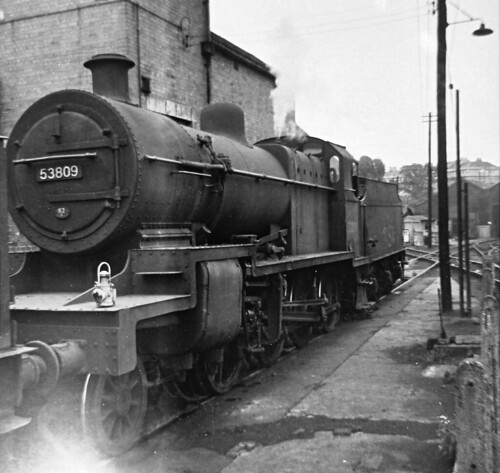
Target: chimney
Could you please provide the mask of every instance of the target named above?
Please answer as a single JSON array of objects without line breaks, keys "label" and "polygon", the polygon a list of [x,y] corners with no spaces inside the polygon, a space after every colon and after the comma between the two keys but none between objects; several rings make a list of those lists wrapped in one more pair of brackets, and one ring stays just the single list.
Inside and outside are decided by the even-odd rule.
[{"label": "chimney", "polygon": [[92,74],[93,93],[124,102],[130,102],[129,96],[128,73],[128,69],[134,67],[135,63],[122,54],[99,54],[94,56],[83,64],[85,67],[91,70]]}]

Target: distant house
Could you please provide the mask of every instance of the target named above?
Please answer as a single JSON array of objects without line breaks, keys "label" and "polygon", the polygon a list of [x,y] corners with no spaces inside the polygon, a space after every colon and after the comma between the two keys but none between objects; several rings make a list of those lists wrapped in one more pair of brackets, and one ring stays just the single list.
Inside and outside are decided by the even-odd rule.
[{"label": "distant house", "polygon": [[[483,188],[488,188],[500,182],[500,167],[478,158],[474,161],[471,161],[463,157],[460,161],[460,172],[462,178]],[[448,161],[448,180],[456,180],[456,163],[452,161]]]},{"label": "distant house", "polygon": [[[424,215],[408,215],[404,217],[403,235],[404,245],[421,246],[427,245],[428,233],[428,217]],[[432,235],[432,244],[433,246],[438,244],[438,232],[437,219],[432,219],[431,227]]]}]

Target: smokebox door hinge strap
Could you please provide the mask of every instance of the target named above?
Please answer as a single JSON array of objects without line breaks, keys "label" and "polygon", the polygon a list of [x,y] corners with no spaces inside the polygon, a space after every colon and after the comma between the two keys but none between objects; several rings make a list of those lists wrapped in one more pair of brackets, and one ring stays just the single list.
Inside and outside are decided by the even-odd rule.
[{"label": "smokebox door hinge strap", "polygon": [[120,177],[120,172],[119,161],[121,152],[120,147],[120,140],[117,134],[112,134],[112,146],[114,159],[115,177],[114,195],[113,198],[115,200],[117,208],[120,208],[121,204],[121,200]]},{"label": "smokebox door hinge strap", "polygon": [[51,136],[53,137],[55,143],[58,144],[61,142],[61,137],[62,139],[61,132],[62,134],[61,118],[63,107],[62,105],[58,105],[56,108],[57,112],[54,122],[54,130]]}]

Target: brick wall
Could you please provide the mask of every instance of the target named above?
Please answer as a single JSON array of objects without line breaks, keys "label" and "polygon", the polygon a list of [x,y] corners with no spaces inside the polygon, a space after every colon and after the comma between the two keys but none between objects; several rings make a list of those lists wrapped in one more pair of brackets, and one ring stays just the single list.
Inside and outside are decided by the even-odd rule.
[{"label": "brick wall", "polygon": [[270,94],[272,87],[272,81],[267,77],[257,72],[235,59],[228,58],[219,54],[214,54],[212,66],[213,73],[212,92],[212,102],[230,102],[238,105],[245,111],[246,134],[248,142],[252,143],[273,136],[273,109]]},{"label": "brick wall", "polygon": [[[129,73],[130,97],[133,103],[180,118],[197,126],[200,111],[207,102],[207,83],[205,58],[202,53],[202,43],[210,39],[207,33],[207,1],[196,0],[0,0],[0,8],[4,13],[4,20],[0,25],[0,42],[2,49],[0,56],[0,135],[9,135],[14,125],[24,111],[42,96],[60,89],[72,88],[90,91],[92,87],[91,72],[83,67],[83,63],[97,53],[123,53],[137,64]],[[229,102],[239,104],[246,113],[247,138],[250,143],[273,135],[273,114],[270,93],[274,86],[274,78],[243,62],[232,59],[219,51],[212,58],[212,102]],[[140,92],[141,76],[150,79],[151,91],[148,95]],[[25,244],[14,231],[12,244],[21,246]],[[236,46],[227,43],[229,49]]]},{"label": "brick wall", "polygon": [[8,246],[9,244],[9,253],[16,253],[36,251],[37,247],[31,243],[28,239],[21,234],[14,223],[12,219],[9,214],[8,220],[9,232]]},{"label": "brick wall", "polygon": [[91,73],[82,66],[83,62],[96,53],[112,51],[128,55],[129,42],[124,24],[126,20],[127,2],[101,2],[77,0],[40,1],[0,0],[0,7],[5,13],[6,21],[0,24],[0,41],[2,45],[2,54],[0,58],[0,80],[2,84],[0,126],[1,134],[9,134],[14,124],[26,108],[43,95],[64,88],[91,89]]},{"label": "brick wall", "polygon": [[[150,98],[169,101],[181,105],[190,107],[194,113],[193,121],[197,122],[200,110],[206,103],[206,75],[204,61],[201,52],[201,42],[207,39],[206,8],[201,1],[191,0],[187,2],[153,2],[143,1],[139,3],[147,6],[147,10],[139,9],[140,43],[140,71],[135,68],[135,74],[147,77],[151,80],[151,91]],[[150,9],[150,3],[157,4],[156,9]],[[145,101],[143,96],[141,101],[144,106]],[[137,57],[136,53],[130,57]]]},{"label": "brick wall", "polygon": [[[91,74],[81,64],[97,53],[111,52],[124,54],[135,61],[136,67],[130,71],[131,101],[146,107],[149,100],[140,91],[141,76],[147,77],[151,83],[149,102],[168,101],[177,109],[187,107],[193,111],[192,122],[195,127],[198,122],[199,112],[207,101],[207,90],[205,60],[202,54],[202,43],[207,40],[207,12],[205,2],[200,0],[175,1],[171,0],[0,0],[5,19],[0,25],[0,40],[2,47],[0,58],[0,134],[8,134],[23,111],[42,95],[64,88],[91,90]],[[214,56],[212,71],[213,92],[212,101],[227,101],[241,105],[247,115],[249,140],[253,141],[272,135],[273,119],[270,92],[274,86],[274,80],[243,64],[234,65],[238,62],[219,53]]]}]

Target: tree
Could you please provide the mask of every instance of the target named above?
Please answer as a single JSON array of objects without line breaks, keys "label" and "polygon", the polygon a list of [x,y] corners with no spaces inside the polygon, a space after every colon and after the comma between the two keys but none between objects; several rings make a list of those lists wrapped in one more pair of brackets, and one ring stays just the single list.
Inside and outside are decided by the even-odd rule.
[{"label": "tree", "polygon": [[382,160],[381,160],[377,158],[373,160],[374,169],[375,173],[375,179],[382,180],[385,174],[385,165]]},{"label": "tree", "polygon": [[399,190],[403,197],[404,201],[415,203],[421,200],[427,199],[428,173],[428,166],[420,164],[412,164],[410,165],[406,165],[401,168],[399,176]]},{"label": "tree", "polygon": [[385,172],[385,165],[379,158],[373,159],[367,156],[362,156],[359,161],[358,171],[360,177],[364,177],[373,179],[382,180],[384,176]]}]

